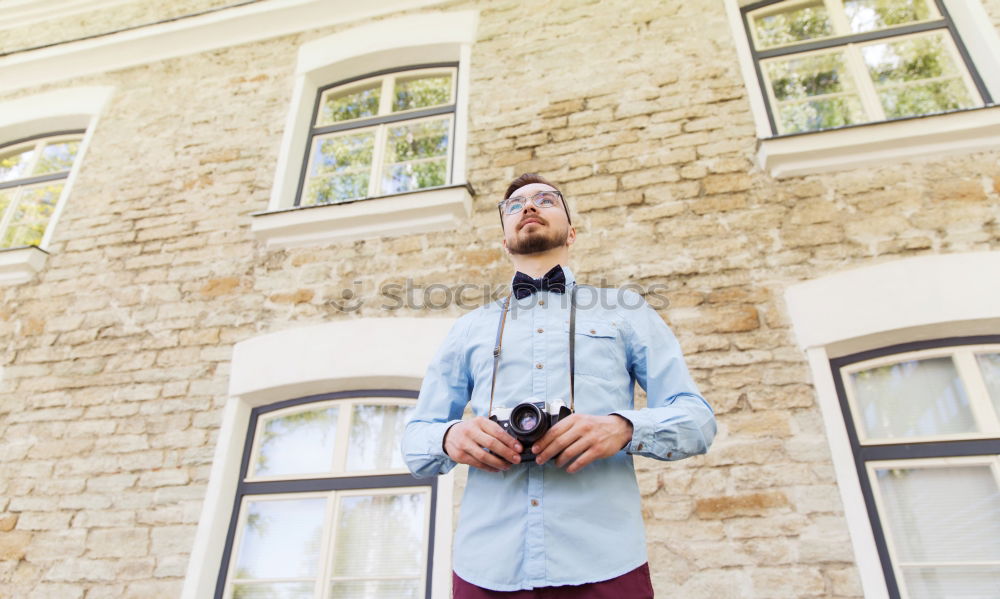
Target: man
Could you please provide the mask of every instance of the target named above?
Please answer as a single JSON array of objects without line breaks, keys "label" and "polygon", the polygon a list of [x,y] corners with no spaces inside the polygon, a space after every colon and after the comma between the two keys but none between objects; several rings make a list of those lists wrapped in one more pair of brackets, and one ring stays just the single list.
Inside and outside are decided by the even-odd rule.
[{"label": "man", "polygon": [[[627,599],[652,597],[638,487],[631,459],[636,454],[668,461],[706,452],[716,432],[714,415],[692,381],[675,338],[661,318],[635,293],[578,286],[567,264],[576,233],[559,189],[538,175],[525,174],[512,181],[500,205],[503,245],[516,270],[509,302],[493,302],[458,319],[426,373],[413,419],[407,424],[402,443],[404,458],[416,477],[446,473],[458,463],[471,466],[455,540],[453,589],[455,599],[502,597],[521,599],[547,597]],[[529,460],[521,461],[522,445],[489,417],[491,409],[511,407],[527,400],[572,403],[576,412],[556,423],[530,447]],[[635,381],[646,390],[648,407],[635,411],[632,399]],[[463,410],[470,401],[475,418],[462,420]]]}]

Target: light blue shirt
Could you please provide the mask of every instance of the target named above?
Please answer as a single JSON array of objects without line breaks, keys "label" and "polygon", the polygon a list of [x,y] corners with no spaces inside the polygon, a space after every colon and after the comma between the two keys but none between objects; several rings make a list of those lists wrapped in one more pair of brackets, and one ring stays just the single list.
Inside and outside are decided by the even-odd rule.
[{"label": "light blue shirt", "polygon": [[[494,474],[470,467],[454,545],[453,569],[458,576],[482,588],[505,591],[603,581],[631,571],[647,561],[640,497],[633,466],[633,454],[664,460],[675,460],[706,452],[717,429],[712,409],[700,395],[685,365],[677,339],[660,317],[636,292],[580,286],[577,296],[575,412],[592,414],[620,414],[634,425],[632,441],[621,451],[569,475],[551,460],[543,466],[528,462]],[[446,473],[457,464],[442,450],[444,432],[460,420],[468,402],[477,416],[488,416],[495,339],[502,301],[488,304],[459,318],[425,374],[415,413],[407,425],[402,442],[403,456],[412,473],[420,478]],[[529,398],[570,401],[568,360],[569,294],[542,292],[511,302],[504,333],[493,407],[511,407]],[[633,391],[636,382],[647,391],[647,408],[634,410]],[[568,291],[574,284],[573,274],[564,267]]]}]

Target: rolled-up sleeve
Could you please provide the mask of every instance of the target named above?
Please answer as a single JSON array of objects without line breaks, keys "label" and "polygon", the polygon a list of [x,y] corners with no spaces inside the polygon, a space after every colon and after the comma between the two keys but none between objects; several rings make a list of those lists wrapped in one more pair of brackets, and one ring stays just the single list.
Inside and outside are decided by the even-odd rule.
[{"label": "rolled-up sleeve", "polygon": [[403,458],[412,474],[418,477],[427,477],[446,473],[457,465],[448,457],[443,448],[443,440],[447,429],[461,420],[463,411],[471,396],[472,384],[467,363],[465,348],[469,325],[469,315],[454,325],[429,366],[423,380],[416,408],[404,431],[401,446]]},{"label": "rolled-up sleeve", "polygon": [[628,328],[624,331],[630,373],[647,394],[647,407],[639,410],[622,410],[615,413],[629,420],[633,426],[633,438],[625,449],[630,453],[663,460],[676,460],[705,453],[716,435],[716,423],[714,411],[701,395],[690,375],[676,337],[659,315],[637,295],[630,298],[636,308],[624,315]]}]

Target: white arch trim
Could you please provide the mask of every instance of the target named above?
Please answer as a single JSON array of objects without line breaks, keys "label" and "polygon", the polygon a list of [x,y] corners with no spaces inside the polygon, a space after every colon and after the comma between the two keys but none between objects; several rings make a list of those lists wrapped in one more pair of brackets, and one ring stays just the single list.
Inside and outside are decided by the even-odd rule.
[{"label": "white arch trim", "polygon": [[[213,596],[235,495],[251,410],[255,407],[307,395],[353,389],[418,389],[426,368],[455,321],[450,318],[361,318],[307,326],[261,335],[235,344],[231,365],[230,397],[225,406],[210,477],[182,592],[181,599],[200,599]],[[449,474],[439,478],[437,508],[432,599],[445,599],[451,595],[450,579],[453,475]]]},{"label": "white arch trim", "polygon": [[[383,236],[448,230],[465,221],[471,212],[471,195],[466,185],[466,164],[471,53],[478,25],[478,11],[456,11],[419,14],[387,19],[353,28],[304,44],[299,51],[294,87],[279,153],[268,211],[253,215],[252,232],[269,247],[278,248],[314,245]],[[308,138],[317,90],[322,86],[353,77],[402,66],[455,61],[459,64],[457,86],[451,184],[444,188],[349,204],[313,207],[303,210],[293,207]]]},{"label": "white arch trim", "polygon": [[784,292],[788,310],[799,345],[806,351],[823,420],[864,594],[867,599],[888,599],[888,593],[858,477],[830,366],[829,358],[905,342],[946,337],[1000,333],[1000,276],[1000,252],[978,252],[912,257],[849,270],[791,286]]},{"label": "white arch trim", "polygon": [[0,285],[22,283],[28,281],[43,268],[48,256],[47,250],[82,163],[101,112],[114,91],[114,87],[94,86],[61,89],[0,102],[0,145],[38,135],[82,128],[86,131],[79,147],[76,158],[68,176],[39,248],[29,247],[0,251]]}]

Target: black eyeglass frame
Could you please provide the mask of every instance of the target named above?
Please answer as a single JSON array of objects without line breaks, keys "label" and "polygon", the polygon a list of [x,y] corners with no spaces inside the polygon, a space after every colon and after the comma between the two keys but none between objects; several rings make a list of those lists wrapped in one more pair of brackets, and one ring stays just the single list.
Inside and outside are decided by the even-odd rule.
[{"label": "black eyeglass frame", "polygon": [[[540,208],[534,199],[544,193],[554,193],[558,196],[566,214],[568,223],[571,224],[571,219],[567,204],[563,195],[559,190],[541,190],[530,197],[524,199],[533,203]],[[511,200],[513,196],[504,199],[497,203],[497,208],[501,218],[501,223],[503,227],[503,218],[505,215],[503,208],[504,204]],[[519,211],[511,214],[517,214]]]}]

